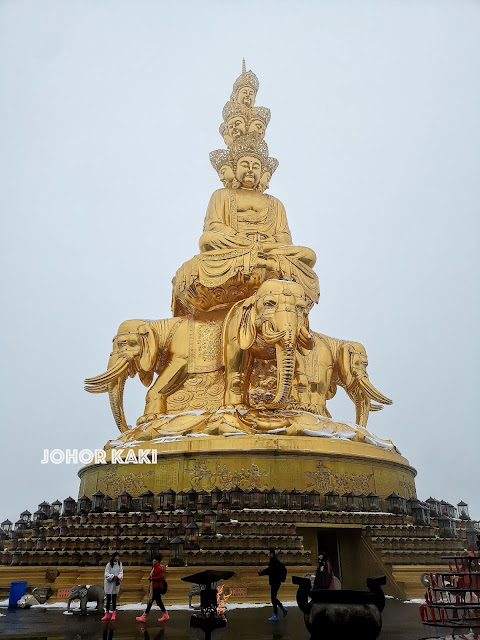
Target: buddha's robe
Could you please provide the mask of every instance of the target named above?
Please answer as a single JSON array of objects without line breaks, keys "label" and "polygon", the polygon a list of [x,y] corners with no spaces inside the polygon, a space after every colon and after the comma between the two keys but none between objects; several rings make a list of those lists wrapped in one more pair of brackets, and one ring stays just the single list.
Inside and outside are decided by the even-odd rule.
[{"label": "buddha's robe", "polygon": [[219,288],[238,274],[242,274],[247,277],[254,272],[264,271],[263,279],[276,278],[299,282],[312,302],[317,302],[319,297],[318,279],[312,268],[316,261],[315,253],[310,249],[293,245],[283,204],[275,197],[244,189],[230,189],[226,188],[215,191],[210,200],[205,218],[204,231],[199,242],[201,253],[186,263],[178,270],[174,280],[174,297],[181,299],[183,291],[197,282],[208,288]]}]

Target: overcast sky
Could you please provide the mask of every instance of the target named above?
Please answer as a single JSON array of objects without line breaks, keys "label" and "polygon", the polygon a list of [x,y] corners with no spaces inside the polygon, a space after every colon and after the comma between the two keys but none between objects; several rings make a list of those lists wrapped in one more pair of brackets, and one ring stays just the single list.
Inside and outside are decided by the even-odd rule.
[{"label": "overcast sky", "polygon": [[[417,470],[418,496],[469,502],[472,515],[480,519],[478,484],[479,428],[479,339],[480,63],[480,2],[461,1],[270,0],[165,2],[158,0],[3,0],[0,4],[0,167],[2,323],[0,517],[15,521],[24,507],[33,512],[41,501],[78,495],[77,467],[40,465],[43,448],[100,448],[117,433],[106,395],[85,394],[82,379],[104,371],[115,329],[123,319],[170,317],[171,279],[179,265],[196,253],[208,198],[221,185],[208,160],[209,151],[224,146],[217,127],[244,57],[261,82],[256,104],[271,108],[272,118],[266,137],[271,154],[281,161],[269,191],[285,204],[294,242],[315,249],[322,297],[309,318],[312,329],[364,343],[368,351],[370,379],[395,404],[371,416],[368,427],[379,436],[392,439]],[[129,425],[142,413],[145,391],[137,380],[127,381],[126,406]],[[348,400],[333,400],[333,417],[353,420],[355,410]]]}]

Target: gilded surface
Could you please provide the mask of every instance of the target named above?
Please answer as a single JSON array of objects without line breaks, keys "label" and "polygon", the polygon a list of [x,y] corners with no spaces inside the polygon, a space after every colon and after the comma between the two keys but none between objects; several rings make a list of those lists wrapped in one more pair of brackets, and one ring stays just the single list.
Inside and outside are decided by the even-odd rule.
[{"label": "gilded surface", "polygon": [[194,463],[193,469],[186,468],[186,472],[191,474],[191,486],[197,490],[201,490],[212,491],[215,487],[226,491],[238,486],[245,491],[255,488],[263,490],[269,488],[265,481],[269,475],[268,471],[260,471],[259,467],[253,463],[247,468],[242,468],[239,470],[230,471],[227,465],[219,463],[215,464],[214,469],[206,460],[199,460]]},{"label": "gilded surface", "polygon": [[[279,162],[271,156],[265,138],[271,115],[269,108],[257,105],[258,77],[244,66],[223,109],[220,129],[226,148],[213,151],[209,156],[223,186],[211,195],[199,244],[199,253],[178,268],[173,281],[173,317],[156,320],[128,320],[121,323],[115,336],[106,372],[86,380],[86,390],[95,393],[108,393],[111,410],[120,435],[106,445],[106,449],[147,442],[160,446],[170,438],[223,437],[224,441],[241,438],[289,436],[295,449],[295,438],[338,439],[396,452],[393,442],[374,436],[366,428],[369,413],[391,403],[369,380],[365,346],[355,341],[338,339],[310,330],[308,313],[319,298],[318,278],[314,270],[317,256],[312,248],[294,245],[284,204],[266,191]],[[199,486],[231,482],[245,486],[262,481],[262,472],[255,465],[232,469],[226,465],[211,467],[210,462],[195,460],[190,481]],[[133,427],[128,425],[122,401],[126,378],[138,376],[147,389],[144,410]],[[370,482],[359,475],[340,475],[323,468],[309,469],[310,479],[325,486],[357,486]],[[353,402],[355,416],[351,423],[337,422],[330,414],[327,404],[341,386]],[[136,474],[130,480],[121,472],[123,487],[130,482],[129,493],[137,493]],[[112,478],[107,490],[118,489]]]},{"label": "gilded surface", "polygon": [[314,482],[309,482],[307,486],[313,488],[323,494],[332,491],[336,491],[340,494],[354,492],[368,495],[374,488],[372,484],[373,474],[367,476],[363,475],[341,474],[334,470],[328,468],[323,463],[319,462],[317,468],[314,472],[308,471],[304,474]]}]

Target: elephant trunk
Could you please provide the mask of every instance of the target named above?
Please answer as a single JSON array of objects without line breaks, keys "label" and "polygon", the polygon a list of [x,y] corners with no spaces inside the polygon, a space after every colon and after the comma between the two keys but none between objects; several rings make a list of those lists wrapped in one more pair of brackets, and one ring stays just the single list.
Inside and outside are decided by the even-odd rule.
[{"label": "elephant trunk", "polygon": [[270,410],[278,409],[284,406],[291,392],[292,384],[294,373],[296,359],[295,350],[295,346],[291,342],[286,344],[282,342],[276,342],[277,380],[277,389],[274,397],[272,401],[265,403],[266,408]]},{"label": "elephant trunk", "polygon": [[271,345],[276,344],[280,340],[286,335],[286,331],[275,331],[273,323],[269,320],[264,320],[262,324],[262,334],[264,339],[267,344]]},{"label": "elephant trunk", "polygon": [[113,416],[119,430],[122,433],[128,431],[128,426],[126,422],[123,405],[123,398],[124,388],[127,376],[126,374],[121,376],[115,381],[108,384],[108,391],[110,404]]},{"label": "elephant trunk", "polygon": [[89,378],[85,380],[85,389],[92,393],[97,393],[108,392],[112,412],[117,426],[122,433],[128,430],[123,407],[123,395],[125,383],[131,369],[131,361],[127,357],[116,354],[112,354],[109,360],[107,371],[95,377]]}]

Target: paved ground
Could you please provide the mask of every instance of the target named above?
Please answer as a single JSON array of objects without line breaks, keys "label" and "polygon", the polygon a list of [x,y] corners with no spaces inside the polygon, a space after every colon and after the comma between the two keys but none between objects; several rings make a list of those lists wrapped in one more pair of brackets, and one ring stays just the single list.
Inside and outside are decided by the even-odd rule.
[{"label": "paved ground", "polygon": [[[134,617],[141,612],[129,611],[119,611],[116,623],[101,624],[98,614],[91,614],[86,617],[64,615],[62,610],[48,609],[0,609],[4,616],[0,617],[0,638],[16,640],[34,638],[46,640],[173,640],[203,640],[203,633],[189,628],[190,613],[185,610],[171,611],[171,619],[166,623],[158,623],[156,611],[152,610],[147,625],[142,625],[136,622]],[[212,636],[213,640],[308,640],[309,636],[303,624],[303,616],[296,607],[291,606],[287,618],[277,623],[268,622],[269,608],[234,609],[228,612],[228,623],[226,629],[218,631]],[[426,637],[440,637],[444,634],[423,627],[418,618],[418,605],[406,604],[389,598],[383,614],[383,629],[379,640],[419,640]]]}]

